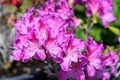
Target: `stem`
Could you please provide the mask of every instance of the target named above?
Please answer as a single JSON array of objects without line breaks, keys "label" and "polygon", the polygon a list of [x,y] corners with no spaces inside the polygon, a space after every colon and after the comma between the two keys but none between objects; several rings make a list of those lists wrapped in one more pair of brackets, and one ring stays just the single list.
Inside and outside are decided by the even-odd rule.
[{"label": "stem", "polygon": [[94,22],[91,22],[89,27],[91,30],[92,26],[93,28]]},{"label": "stem", "polygon": [[[85,39],[85,41],[89,40],[87,38],[89,32],[91,32],[91,29],[95,23],[92,21],[91,20],[92,19],[89,19],[86,26],[86,23],[85,25],[83,21],[82,24],[78,27],[83,30]],[[83,25],[83,26],[82,27],[82,25]]]},{"label": "stem", "polygon": [[87,38],[88,34],[87,29],[83,29],[85,36],[85,41],[86,41],[89,39]]}]

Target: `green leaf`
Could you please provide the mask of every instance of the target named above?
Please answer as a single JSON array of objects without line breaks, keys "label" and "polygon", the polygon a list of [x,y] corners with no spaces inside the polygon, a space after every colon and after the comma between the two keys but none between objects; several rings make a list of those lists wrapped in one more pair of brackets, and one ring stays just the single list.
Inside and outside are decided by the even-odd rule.
[{"label": "green leaf", "polygon": [[10,6],[12,5],[8,6],[7,12],[9,13],[13,13],[17,11],[17,8],[14,6]]},{"label": "green leaf", "polygon": [[32,1],[30,0],[24,0],[23,4],[20,6],[20,12],[23,13],[27,10],[26,9],[32,6]]},{"label": "green leaf", "polygon": [[93,25],[92,31],[88,34],[91,36],[98,42],[102,41],[101,32],[102,34],[102,29],[98,27],[94,26]]},{"label": "green leaf", "polygon": [[85,40],[85,35],[83,31],[84,30],[81,30],[78,26],[76,29],[76,38],[81,38],[79,39]]},{"label": "green leaf", "polygon": [[84,5],[79,5],[81,6],[74,6],[73,8],[76,10],[82,12],[80,11],[85,11],[85,9]]},{"label": "green leaf", "polygon": [[109,30],[111,31],[115,34],[119,36],[120,34],[120,29],[117,28],[112,26],[109,26]]}]

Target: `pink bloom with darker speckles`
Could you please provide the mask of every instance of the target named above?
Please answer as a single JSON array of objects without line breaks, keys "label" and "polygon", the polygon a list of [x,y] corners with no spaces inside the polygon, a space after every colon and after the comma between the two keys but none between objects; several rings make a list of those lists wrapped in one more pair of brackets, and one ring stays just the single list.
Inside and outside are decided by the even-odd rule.
[{"label": "pink bloom with darker speckles", "polygon": [[101,0],[103,1],[99,0],[87,0],[85,4],[87,9],[86,13],[89,18],[91,15],[98,15],[96,16],[102,19],[102,22],[104,26],[104,28],[107,28],[109,26],[108,23],[111,22],[115,21],[116,19],[113,13],[113,8],[114,8],[113,4],[113,0]]}]

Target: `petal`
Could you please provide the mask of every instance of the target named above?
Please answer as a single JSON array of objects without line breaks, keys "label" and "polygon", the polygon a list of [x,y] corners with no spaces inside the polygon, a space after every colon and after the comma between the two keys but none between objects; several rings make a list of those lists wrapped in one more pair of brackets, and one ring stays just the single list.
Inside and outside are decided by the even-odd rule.
[{"label": "petal", "polygon": [[45,60],[46,58],[45,51],[43,49],[39,49],[35,55],[34,56],[35,59],[41,60]]},{"label": "petal", "polygon": [[62,70],[67,71],[69,71],[70,62],[69,57],[68,59],[67,57],[63,59],[63,61],[60,65],[62,69]]},{"label": "petal", "polygon": [[116,19],[114,15],[115,14],[113,14],[109,12],[110,13],[104,13],[106,14],[102,16],[102,21],[105,29],[106,28],[110,25],[107,24],[110,22],[116,21]]},{"label": "petal", "polygon": [[15,58],[13,59],[17,61],[21,60],[22,56],[21,54],[21,50],[15,50],[13,51],[12,52],[12,56]]},{"label": "petal", "polygon": [[117,70],[115,66],[112,66],[111,69],[112,69],[112,73],[116,76],[117,74]]},{"label": "petal", "polygon": [[95,75],[95,70],[93,66],[88,65],[87,68],[87,72],[90,77],[91,77]]},{"label": "petal", "polygon": [[32,50],[28,50],[28,49],[24,51],[23,54],[22,62],[27,62],[35,55],[36,51],[36,49]]},{"label": "petal", "polygon": [[97,69],[100,69],[102,67],[102,63],[100,59],[96,58],[92,58],[94,59],[89,63],[92,65]]}]

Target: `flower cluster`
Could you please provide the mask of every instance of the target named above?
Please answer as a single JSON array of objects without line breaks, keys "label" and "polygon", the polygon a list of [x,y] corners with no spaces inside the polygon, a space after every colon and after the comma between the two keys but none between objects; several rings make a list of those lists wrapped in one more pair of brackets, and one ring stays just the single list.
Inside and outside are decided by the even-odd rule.
[{"label": "flower cluster", "polygon": [[115,67],[115,64],[117,64],[119,58],[118,58],[117,54],[113,51],[110,50],[108,46],[108,53],[106,54],[103,53],[103,44],[98,44],[90,37],[89,36],[89,41],[85,42],[86,50],[83,54],[82,52],[82,55],[79,56],[77,64],[76,62],[72,63],[72,65],[68,67],[71,69],[66,71],[63,69],[59,72],[60,80],[67,80],[68,78],[72,78],[76,80],[92,80],[97,79],[100,80],[98,79],[102,80],[100,79],[105,80],[109,80],[110,76],[110,75],[106,67],[111,67],[112,71],[113,74],[116,75],[117,71]]},{"label": "flower cluster", "polygon": [[[44,6],[39,9],[35,9],[33,8],[29,9],[27,13],[25,13],[21,19],[15,25],[16,31],[17,29],[16,35],[16,39],[14,42],[14,49],[15,49],[12,53],[13,57],[14,55],[15,60],[21,60],[24,62],[25,62],[29,61],[32,57],[36,59],[45,60],[47,56],[48,58],[52,57],[55,61],[56,62],[61,62],[61,59],[66,55],[66,51],[67,47],[69,49],[70,44],[70,40],[75,42],[76,41],[79,43],[83,43],[79,40],[74,38],[76,37],[72,34],[75,32],[75,28],[78,24],[79,26],[79,21],[77,18],[73,17],[73,11],[67,4],[64,0],[59,2],[57,5],[51,0],[52,1],[48,1]],[[72,29],[71,31],[66,29],[68,26]],[[76,43],[75,44],[76,46]]]},{"label": "flower cluster", "polygon": [[104,26],[104,28],[107,28],[109,26],[108,23],[109,22],[115,21],[116,19],[113,13],[112,12],[114,7],[113,6],[113,0],[101,0],[103,1],[99,0],[88,0],[86,1],[86,5],[87,11],[86,12],[87,16],[95,15],[102,19],[102,22]]},{"label": "flower cluster", "polygon": [[99,79],[108,80],[110,77],[109,73],[106,67],[110,66],[112,69],[112,73],[116,75],[116,70],[115,66],[118,60],[118,57],[114,51],[108,50],[108,54],[103,54],[103,50],[104,50],[103,44],[97,44],[91,37],[87,38],[90,40],[86,41],[83,41],[79,39],[76,38],[74,34],[75,32],[75,28],[79,25],[80,21],[75,17],[73,15],[73,11],[69,6],[65,0],[61,0],[56,3],[52,0],[48,1],[46,4],[39,9],[30,8],[23,16],[15,25],[16,30],[17,30],[16,34],[16,38],[14,42],[14,49],[12,52],[12,54],[15,60],[19,61],[26,62],[33,58],[38,60],[42,60],[43,61],[47,59],[51,59],[56,63],[60,65],[61,69],[59,73],[60,80],[66,80],[70,78],[72,78],[76,80],[92,80],[96,78]]},{"label": "flower cluster", "polygon": [[[77,5],[84,4],[86,8],[86,14],[89,18],[90,16],[99,17],[102,21],[104,28],[106,28],[110,25],[108,25],[109,22],[113,22],[117,20],[116,19],[113,13],[114,6],[113,5],[113,0],[101,0],[103,1],[99,0],[68,0],[69,4],[71,5],[72,4]],[[93,21],[96,23],[96,20]]]}]

